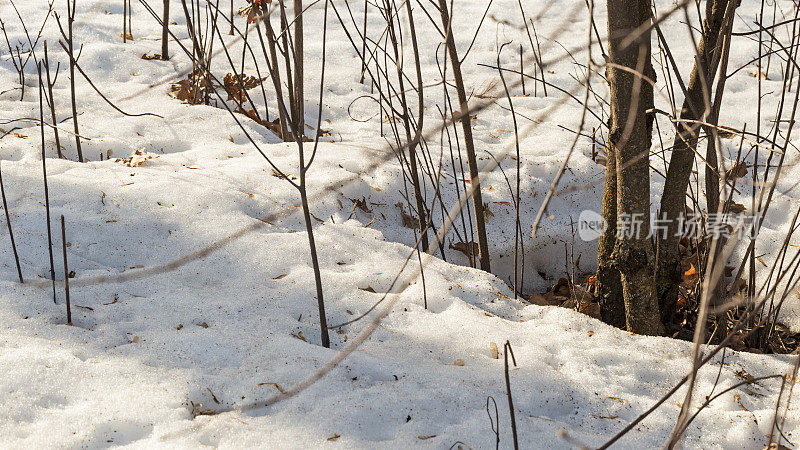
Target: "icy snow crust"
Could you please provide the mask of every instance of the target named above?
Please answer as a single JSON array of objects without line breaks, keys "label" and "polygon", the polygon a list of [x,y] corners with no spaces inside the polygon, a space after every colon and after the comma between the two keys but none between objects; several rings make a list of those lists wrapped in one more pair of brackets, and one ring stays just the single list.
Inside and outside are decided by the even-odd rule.
[{"label": "icy snow crust", "polygon": [[[227,409],[271,396],[293,385],[325,363],[367,324],[362,320],[331,334],[332,350],[320,347],[313,277],[297,192],[273,174],[223,108],[185,105],[167,96],[168,82],[118,104],[129,113],[154,112],[165,117],[123,117],[105,104],[78,74],[78,108],[86,164],[57,159],[52,133],[46,134],[52,216],[66,215],[69,264],[78,279],[162,264],[226,236],[278,210],[291,214],[173,272],[122,283],[74,287],[72,293],[74,327],[66,326],[62,290],[54,306],[50,289],[18,284],[5,225],[0,230],[0,440],[3,447],[279,447],[448,447],[458,440],[478,449],[495,446],[486,407],[487,395],[497,400],[502,447],[512,445],[501,359],[491,358],[490,343],[512,342],[518,366],[510,371],[520,442],[524,448],[569,448],[558,429],[591,446],[600,445],[659,398],[689,370],[689,343],[634,336],[570,310],[534,306],[509,298],[513,243],[513,207],[510,192],[499,169],[488,175],[483,195],[494,215],[488,223],[493,264],[500,278],[469,268],[466,258],[454,251],[424,268],[429,310],[422,309],[422,281],[413,282],[374,334],[336,369],[298,396],[265,409],[191,418],[192,402],[213,409]],[[322,128],[331,129],[308,176],[311,195],[332,184],[338,188],[312,205],[317,242],[330,324],[342,323],[367,310],[385,291],[414,244],[413,231],[401,226],[402,176],[395,157],[370,174],[361,169],[388,152],[376,118],[362,123],[377,111],[373,102],[357,99],[371,90],[358,82],[360,63],[331,10],[329,14],[328,60]],[[591,161],[588,141],[579,142],[562,185],[595,184],[555,197],[535,241],[529,238],[530,225],[574,135],[558,126],[576,129],[581,111],[576,103],[566,103],[521,141],[522,216],[526,237],[526,290],[543,289],[564,270],[564,244],[571,241],[570,223],[582,209],[598,209],[603,168]],[[139,4],[134,1],[133,42],[120,43],[122,1],[78,1],[75,45],[85,45],[79,62],[109,99],[120,99],[158,81],[173,81],[190,65],[173,42],[171,62],[141,60],[141,54],[160,52],[160,29]],[[0,154],[12,220],[26,279],[40,282],[49,272],[38,126],[17,122],[19,135],[0,139]],[[756,448],[766,444],[779,382],[767,381],[725,394],[691,424],[684,443],[691,448]],[[496,72],[477,64],[494,64],[499,41],[528,44],[523,31],[497,22],[519,23],[516,0],[496,0],[464,67],[469,90],[480,91],[498,79]],[[720,370],[720,390],[740,381],[743,373],[758,376],[791,372],[790,357],[729,353],[720,369],[720,360],[702,370],[695,398],[707,396]],[[570,0],[546,11],[537,27],[540,37],[550,36],[565,19],[569,25],[557,41],[570,48],[585,40],[588,22],[583,0]],[[617,444],[623,449],[661,446],[675,422],[683,389]],[[791,149],[782,188],[762,233],[762,252],[776,250],[796,205],[789,189],[797,174],[797,150]],[[744,70],[729,80],[721,123],[754,129],[755,80]],[[306,14],[307,122],[315,124],[323,8],[321,2]],[[482,164],[513,135],[509,112],[497,106],[477,115],[475,134]],[[27,65],[25,99],[15,90],[0,96],[3,118],[39,117],[35,65]],[[245,119],[247,130],[281,168],[296,174],[297,149]],[[454,33],[463,56],[485,8],[484,2],[458,0],[454,15]],[[57,28],[51,18],[45,30],[52,66],[61,61],[62,71],[55,92],[59,121],[70,116],[66,58],[57,45]],[[421,12],[416,15],[426,81],[439,81],[434,52],[440,39]],[[532,118],[556,101],[556,94],[546,98],[512,92],[516,111]],[[554,65],[546,80],[564,88],[574,87],[575,65],[568,59]],[[38,29],[46,10],[45,1],[16,2],[30,30]],[[729,66],[737,67],[755,55],[755,43],[736,38]],[[26,39],[9,3],[0,7],[11,42]],[[0,91],[17,87],[13,66],[5,53],[0,60]],[[574,241],[584,272],[592,271],[596,244]],[[156,157],[133,169],[112,160],[143,149]],[[441,86],[426,89],[428,126],[435,126],[434,104],[441,101]],[[686,28],[676,19],[662,24],[668,39],[686,42]],[[794,443],[799,439],[796,401],[788,414],[784,432]],[[687,76],[693,59],[689,45],[671,49]],[[744,0],[736,27],[754,19],[758,2]],[[765,81],[767,112],[777,101],[779,81]],[[178,4],[171,14],[176,35],[187,36]],[[559,44],[543,39],[545,58],[562,54]],[[519,66],[517,51],[507,50],[500,59],[514,69]],[[445,178],[443,195],[450,205],[456,199],[451,178]],[[66,154],[75,161],[74,140],[60,133]],[[524,2],[529,18],[537,15],[546,2]],[[786,308],[786,319],[798,327],[797,301]],[[351,209],[358,198],[366,198],[372,213]],[[502,165],[513,183],[516,163],[507,158]],[[214,72],[220,77],[229,71],[218,56]],[[370,31],[380,30],[380,17],[372,11]],[[57,237],[56,274],[63,274]],[[494,90],[499,106],[508,107],[500,90]],[[661,178],[654,174],[654,194],[660,191]],[[605,16],[604,3],[597,3],[597,18]],[[356,18],[364,5],[352,4]],[[596,78],[598,93],[607,88]]]}]

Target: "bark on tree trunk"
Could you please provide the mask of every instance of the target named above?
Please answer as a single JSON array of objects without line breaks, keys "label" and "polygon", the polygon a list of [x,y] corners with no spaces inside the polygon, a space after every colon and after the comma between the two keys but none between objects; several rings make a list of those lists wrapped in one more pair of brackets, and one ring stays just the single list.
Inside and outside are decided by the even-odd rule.
[{"label": "bark on tree trunk", "polygon": [[597,292],[603,321],[614,326],[621,328],[625,326],[625,311],[620,274],[612,258],[613,253],[616,242],[617,222],[616,167],[616,156],[612,149],[607,155],[605,182],[602,210],[602,217],[605,224],[605,228],[599,240],[597,278]]},{"label": "bark on tree trunk", "polygon": [[664,324],[671,322],[678,299],[678,288],[683,274],[680,263],[678,244],[680,239],[679,219],[684,210],[687,187],[694,162],[700,124],[686,121],[705,120],[710,109],[710,86],[717,69],[717,62],[713,58],[722,26],[726,7],[729,2],[738,0],[708,0],[706,6],[706,17],[703,24],[703,32],[699,47],[699,51],[692,70],[678,124],[660,206],[659,210],[666,226],[666,232],[660,236],[657,280],[659,303]]},{"label": "bark on tree trunk", "polygon": [[[640,26],[648,27],[650,23],[650,0],[608,0],[609,51],[610,63],[608,77],[611,88],[611,120],[610,143],[616,157],[617,237],[612,258],[621,276],[627,330],[638,334],[657,335],[663,331],[655,289],[654,268],[654,249],[649,236],[650,224],[650,200],[649,155],[652,131],[652,118],[646,112],[653,107],[653,87],[644,77],[652,80],[656,77],[651,63],[650,32],[638,30]],[[637,34],[629,45],[622,44]]]}]

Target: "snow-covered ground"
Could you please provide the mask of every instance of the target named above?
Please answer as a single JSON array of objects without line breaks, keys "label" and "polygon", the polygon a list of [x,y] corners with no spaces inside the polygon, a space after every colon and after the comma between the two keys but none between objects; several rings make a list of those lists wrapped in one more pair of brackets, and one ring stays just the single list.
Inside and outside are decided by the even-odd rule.
[{"label": "snow-covered ground", "polygon": [[[77,163],[74,139],[63,131],[59,137],[70,160],[57,160],[53,134],[46,131],[48,178],[54,231],[60,214],[66,217],[69,267],[77,273],[71,293],[74,326],[67,326],[62,288],[56,306],[45,279],[49,274],[39,127],[32,122],[3,123],[2,128],[22,127],[0,140],[3,178],[26,284],[19,285],[4,220],[0,233],[0,440],[3,447],[163,446],[288,447],[344,446],[348,448],[430,446],[446,449],[459,440],[473,448],[492,448],[495,439],[487,412],[487,396],[497,400],[502,447],[512,445],[503,371],[503,342],[511,341],[517,364],[510,376],[522,448],[567,448],[573,446],[558,430],[589,446],[600,445],[649,407],[688,372],[690,343],[663,338],[635,336],[568,309],[536,306],[512,298],[514,215],[509,188],[500,169],[487,175],[483,196],[493,214],[488,222],[495,276],[469,267],[466,257],[453,250],[424,267],[428,309],[424,309],[422,279],[413,282],[369,339],[323,379],[295,397],[266,408],[237,412],[235,407],[273,396],[316,371],[367,326],[368,318],[331,332],[332,349],[321,347],[312,268],[297,190],[276,176],[223,108],[186,105],[168,96],[169,85],[191,66],[173,42],[171,62],[145,61],[140,56],[160,52],[160,26],[134,1],[133,42],[121,43],[122,1],[80,0],[75,24],[76,44],[83,46],[79,62],[106,96],[118,103],[128,113],[152,112],[162,116],[125,117],[111,108],[77,75],[79,121],[87,163]],[[308,175],[329,325],[345,322],[367,311],[384,294],[411,251],[415,234],[402,225],[403,180],[401,167],[380,135],[375,103],[363,98],[371,88],[358,83],[361,63],[331,9],[328,14],[328,42],[322,128],[330,130]],[[567,101],[521,139],[521,216],[526,235],[526,292],[542,291],[565,272],[565,246],[573,246],[570,224],[583,209],[600,209],[602,167],[590,159],[590,141],[580,140],[561,186],[584,186],[555,197],[534,240],[529,227],[578,127],[581,105]],[[496,71],[479,64],[495,64],[499,45],[512,40],[500,61],[517,69],[519,44],[528,45],[515,0],[496,0],[463,66],[469,90],[499,97],[495,106],[478,113],[474,130],[481,163],[504,151],[514,133]],[[780,382],[772,380],[726,393],[698,416],[687,432],[685,446],[692,448],[757,448],[766,444]],[[585,43],[589,22],[583,0],[568,0],[546,9],[537,25],[545,58],[557,58]],[[793,357],[731,353],[702,370],[696,398],[708,396],[719,371],[719,391],[750,376],[790,373]],[[792,192],[799,153],[793,149],[759,245],[766,263],[784,235],[796,204]],[[416,11],[424,76],[428,127],[435,128],[443,98],[435,53],[440,40],[422,12]],[[661,446],[676,422],[683,389],[617,444],[627,449]],[[306,12],[307,122],[316,126],[323,5],[321,1]],[[721,124],[754,127],[756,84],[748,67],[730,79]],[[122,282],[81,285],[83,278],[137,271],[169,262],[256,223],[263,225],[204,257],[164,273]],[[35,62],[27,64],[25,98],[16,89],[0,94],[0,120],[39,117]],[[58,28],[51,17],[42,36],[49,44],[51,64],[62,63],[55,96],[59,121],[70,117],[67,58],[57,45]],[[260,125],[242,121],[270,159],[289,173],[297,173],[296,145],[285,144]],[[457,0],[453,28],[461,53],[465,53],[487,5],[483,1]],[[558,102],[558,95],[542,96],[512,92],[516,112],[533,119]],[[566,57],[552,66],[546,80],[567,90],[575,88],[576,62]],[[45,0],[16,2],[29,30],[35,35],[48,9]],[[3,0],[0,14],[11,42],[28,41],[12,7]],[[574,238],[574,253],[584,274],[593,271],[597,244]],[[0,46],[0,92],[19,86],[5,46]],[[734,40],[730,66],[738,68],[758,53],[754,42]],[[767,111],[773,111],[779,95],[779,66],[765,83]],[[686,26],[676,17],[661,24],[668,38],[686,44]],[[800,441],[797,403],[792,404],[783,432],[793,443]],[[757,12],[757,1],[743,0],[736,26],[744,30]],[[134,168],[114,161],[139,149],[155,157]],[[693,53],[689,45],[674,45],[672,52],[688,74]],[[800,329],[798,301],[785,309],[785,321]],[[444,179],[442,193],[448,207],[456,200],[452,177]],[[174,33],[187,36],[178,4],[173,5]],[[548,2],[525,2],[527,17],[535,17]],[[62,274],[60,233],[55,232],[56,274]],[[193,403],[202,409],[235,410],[192,418]],[[513,184],[517,164],[509,158],[501,166]],[[381,17],[371,8],[369,30],[381,30]],[[218,55],[214,69],[219,77],[230,71]],[[598,4],[595,13],[602,33],[605,5]],[[654,205],[663,180],[653,174]],[[260,220],[278,211],[282,218],[265,225]],[[608,88],[595,76],[594,86],[601,95]],[[361,17],[363,4],[352,4],[354,17]],[[492,358],[492,343],[501,348],[500,359]],[[354,200],[364,198],[368,208],[354,208]],[[729,141],[725,150],[735,154],[738,142]],[[333,0],[346,20],[345,3]],[[365,170],[380,159],[387,161],[374,170]],[[574,57],[583,64],[587,54],[577,51]],[[663,140],[673,135],[662,125]],[[590,117],[587,128],[600,126]]]}]

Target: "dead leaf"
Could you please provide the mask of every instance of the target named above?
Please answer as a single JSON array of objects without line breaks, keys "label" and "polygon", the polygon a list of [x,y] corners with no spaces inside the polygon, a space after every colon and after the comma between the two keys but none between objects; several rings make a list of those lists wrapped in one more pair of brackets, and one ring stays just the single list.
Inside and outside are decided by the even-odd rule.
[{"label": "dead leaf", "polygon": [[488,222],[490,217],[494,217],[494,213],[489,209],[489,205],[488,203],[484,203],[484,218],[486,222]]},{"label": "dead leaf", "polygon": [[126,167],[139,167],[143,165],[146,161],[158,156],[150,155],[145,149],[135,150],[132,156],[118,158],[114,161],[123,163]]},{"label": "dead leaf", "polygon": [[477,243],[473,241],[467,243],[461,242],[450,243],[449,248],[460,252],[466,256],[470,259],[476,258],[479,253],[479,247]]},{"label": "dead leaf", "polygon": [[499,359],[499,352],[497,344],[494,342],[490,342],[490,354],[493,359]]},{"label": "dead leaf", "polygon": [[748,173],[747,165],[744,161],[740,161],[732,167],[726,171],[726,178],[729,180],[735,180],[744,176]]},{"label": "dead leaf", "polygon": [[728,211],[735,214],[741,213],[746,211],[746,207],[742,204],[731,202],[730,201],[727,205],[728,207]]},{"label": "dead leaf", "polygon": [[192,403],[192,414],[193,418],[203,415],[212,415],[216,414],[216,410],[208,408],[204,408],[201,403]]},{"label": "dead leaf", "polygon": [[254,23],[258,21],[263,11],[267,10],[267,5],[271,3],[271,0],[251,0],[249,5],[245,7],[240,8],[238,12],[240,16],[246,18],[247,23]]},{"label": "dead leaf", "polygon": [[249,76],[245,74],[237,74],[227,73],[223,79],[223,86],[228,95],[227,100],[234,100],[238,103],[243,103],[246,99],[246,91],[254,88],[260,85],[267,78],[258,78],[253,76]]},{"label": "dead leaf", "polygon": [[169,95],[174,98],[190,104],[204,104],[211,84],[205,73],[198,67],[184,79],[172,85]]},{"label": "dead leaf", "polygon": [[465,366],[466,364],[466,362],[462,359],[457,359],[450,365],[459,366]]},{"label": "dead leaf", "polygon": [[363,288],[359,287],[359,289],[364,291],[372,293],[376,293],[375,289],[368,285],[366,288]]},{"label": "dead leaf", "polygon": [[283,278],[287,276],[287,274],[282,274],[272,278],[274,280],[278,280]]},{"label": "dead leaf", "polygon": [[530,298],[530,302],[536,305],[541,306],[560,306],[566,299],[562,297],[558,297],[551,291],[544,294],[535,294]]},{"label": "dead leaf", "polygon": [[[271,122],[261,119],[253,109],[247,110],[240,108],[234,111],[235,112],[246,116],[255,122],[267,128],[272,131],[276,134],[280,134],[280,129],[279,118],[276,118]],[[303,135],[303,140],[307,143],[310,139]]]},{"label": "dead leaf", "polygon": [[334,435],[326,439],[329,441],[334,441],[339,440],[337,439],[341,437],[338,433],[335,433]]},{"label": "dead leaf", "polygon": [[418,439],[423,440],[431,439],[432,438],[437,437],[437,435],[420,435],[419,434]]},{"label": "dead leaf", "polygon": [[261,382],[256,384],[259,386],[267,385],[275,387],[281,394],[286,394],[286,392],[278,383],[270,382]]},{"label": "dead leaf", "polygon": [[298,331],[298,333],[297,334],[293,333],[291,333],[292,336],[297,338],[305,342],[308,342],[306,338],[304,336],[302,332],[303,331]]},{"label": "dead leaf", "polygon": [[687,281],[696,279],[698,275],[695,266],[692,264],[690,264],[690,268],[684,272],[684,281]]},{"label": "dead leaf", "polygon": [[402,226],[413,229],[419,229],[419,220],[415,217],[411,215],[406,213],[404,209],[401,206],[401,210]]},{"label": "dead leaf", "polygon": [[578,311],[591,317],[597,319],[601,319],[600,308],[599,303],[588,301],[583,301],[578,304]]},{"label": "dead leaf", "polygon": [[718,136],[723,139],[730,139],[738,135],[738,131],[732,128],[723,126],[718,126],[716,131]]},{"label": "dead leaf", "polygon": [[[279,172],[275,169],[273,167],[273,176],[274,176],[281,179],[287,179],[287,176],[284,175]],[[288,175],[288,179],[290,180],[294,180],[298,179],[296,177],[292,175]]]}]

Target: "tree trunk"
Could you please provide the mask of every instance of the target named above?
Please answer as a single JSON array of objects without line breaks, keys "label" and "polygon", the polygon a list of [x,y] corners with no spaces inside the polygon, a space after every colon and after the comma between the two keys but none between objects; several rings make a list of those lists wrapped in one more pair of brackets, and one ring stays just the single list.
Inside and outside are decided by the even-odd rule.
[{"label": "tree trunk", "polygon": [[620,274],[612,258],[614,248],[616,244],[617,222],[617,200],[616,155],[612,152],[608,152],[607,157],[604,193],[602,208],[602,217],[605,223],[605,227],[599,241],[597,277],[597,292],[603,321],[614,326],[621,328],[625,326],[625,311]]},{"label": "tree trunk", "polygon": [[[608,71],[608,77],[611,88],[611,118],[610,143],[616,158],[617,238],[612,258],[620,273],[625,309],[626,324],[628,331],[641,334],[656,335],[663,333],[655,290],[653,246],[649,237],[650,223],[649,217],[650,207],[649,157],[652,129],[652,116],[648,116],[647,110],[653,108],[653,88],[643,77],[654,79],[655,75],[651,62],[650,32],[637,30],[641,25],[647,27],[650,22],[650,0],[607,0],[610,43],[609,47],[610,65]],[[635,33],[641,33],[628,46],[621,44]]]},{"label": "tree trunk", "polygon": [[666,232],[660,236],[657,280],[659,303],[664,324],[671,322],[678,299],[678,287],[683,278],[678,246],[681,234],[679,217],[684,213],[686,192],[695,157],[695,153],[700,125],[689,121],[706,119],[710,108],[710,86],[717,69],[717,63],[713,58],[722,26],[726,7],[729,0],[708,0],[706,6],[706,17],[703,23],[703,33],[688,85],[678,124],[660,206],[661,216],[666,226]]}]

